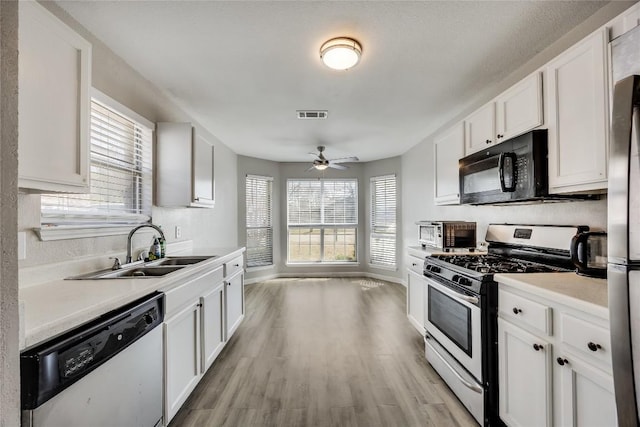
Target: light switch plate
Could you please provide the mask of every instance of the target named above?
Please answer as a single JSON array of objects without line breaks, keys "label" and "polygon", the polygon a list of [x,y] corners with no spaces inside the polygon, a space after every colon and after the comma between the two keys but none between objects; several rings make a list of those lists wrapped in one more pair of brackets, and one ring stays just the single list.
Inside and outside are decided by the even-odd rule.
[{"label": "light switch plate", "polygon": [[180,239],[182,236],[182,231],[180,226],[175,226],[175,237],[176,239]]},{"label": "light switch plate", "polygon": [[22,260],[26,259],[26,232],[22,231],[23,232],[18,232],[18,260]]}]

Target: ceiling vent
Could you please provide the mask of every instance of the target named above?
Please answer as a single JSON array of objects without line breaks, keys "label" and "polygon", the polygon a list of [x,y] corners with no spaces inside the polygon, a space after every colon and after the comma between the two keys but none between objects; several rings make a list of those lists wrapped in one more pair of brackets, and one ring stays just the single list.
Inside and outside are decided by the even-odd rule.
[{"label": "ceiling vent", "polygon": [[328,111],[326,110],[297,110],[297,115],[298,119],[326,119],[328,115]]}]

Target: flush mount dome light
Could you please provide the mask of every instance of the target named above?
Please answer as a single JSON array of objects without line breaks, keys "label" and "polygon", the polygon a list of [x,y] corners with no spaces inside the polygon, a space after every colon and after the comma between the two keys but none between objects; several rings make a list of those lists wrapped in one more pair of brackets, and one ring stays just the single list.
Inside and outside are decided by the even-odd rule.
[{"label": "flush mount dome light", "polygon": [[346,70],[356,65],[360,59],[362,51],[361,45],[356,40],[345,37],[340,37],[329,40],[322,45],[320,49],[320,56],[324,64],[332,69],[341,70]]}]

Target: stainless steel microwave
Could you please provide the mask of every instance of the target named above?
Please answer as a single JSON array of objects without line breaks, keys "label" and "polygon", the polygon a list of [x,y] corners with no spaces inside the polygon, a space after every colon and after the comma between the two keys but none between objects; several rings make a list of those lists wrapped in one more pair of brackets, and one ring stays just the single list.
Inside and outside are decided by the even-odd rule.
[{"label": "stainless steel microwave", "polygon": [[474,153],[459,160],[459,171],[460,203],[465,204],[482,204],[526,201],[546,198],[548,194],[547,135],[547,130],[535,130]]},{"label": "stainless steel microwave", "polygon": [[419,231],[419,241],[422,246],[444,251],[448,251],[452,249],[474,249],[476,246],[476,222],[450,221],[418,221]]}]

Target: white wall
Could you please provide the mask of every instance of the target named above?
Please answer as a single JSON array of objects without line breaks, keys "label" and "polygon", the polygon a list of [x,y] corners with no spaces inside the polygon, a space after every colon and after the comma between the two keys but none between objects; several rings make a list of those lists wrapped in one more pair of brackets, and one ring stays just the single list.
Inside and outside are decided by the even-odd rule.
[{"label": "white wall", "polygon": [[[45,6],[93,44],[92,75],[92,85],[104,93],[153,122],[165,121],[192,122],[196,128],[196,132],[215,145],[215,175],[216,203],[214,209],[176,208],[163,208],[153,207],[152,213],[153,221],[164,229],[169,243],[176,241],[174,227],[178,224],[182,229],[182,240],[192,240],[195,247],[237,246],[237,155],[221,141],[203,128],[170,100],[159,90],[52,2],[44,2]],[[40,225],[40,196],[21,194],[18,200],[19,214],[19,229],[27,231],[27,259],[20,261],[20,267],[25,267],[68,260],[78,257],[124,250],[126,245],[126,235],[96,238],[41,242],[32,230]],[[150,244],[149,238],[144,235],[134,240],[134,246],[142,248]]]},{"label": "white wall", "polygon": [[18,80],[18,3],[14,1],[0,1],[0,169],[0,253],[0,427],[11,427],[19,425],[20,407],[19,380],[20,376],[18,335],[19,331],[17,238],[17,209],[16,204],[18,171],[17,167],[18,131],[18,100],[17,96]]}]

